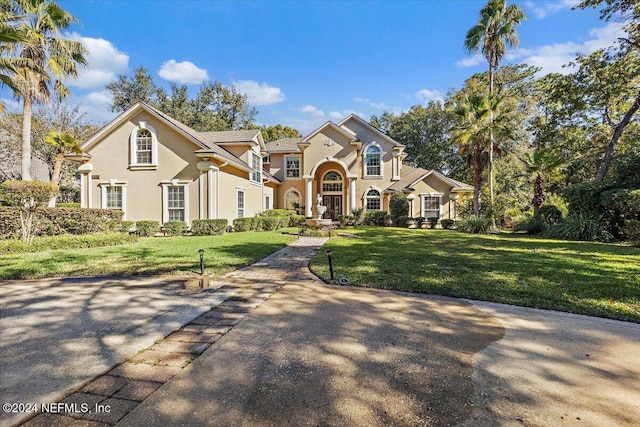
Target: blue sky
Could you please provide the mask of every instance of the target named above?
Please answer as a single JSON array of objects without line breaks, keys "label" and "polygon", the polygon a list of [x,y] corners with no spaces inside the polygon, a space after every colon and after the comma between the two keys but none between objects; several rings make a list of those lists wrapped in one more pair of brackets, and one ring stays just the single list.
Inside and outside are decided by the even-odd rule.
[{"label": "blue sky", "polygon": [[[477,55],[468,55],[462,47],[466,31],[478,21],[479,11],[487,0],[367,1],[262,1],[232,2],[221,1],[101,0],[57,0],[60,5],[79,19],[66,36],[83,41],[89,50],[89,65],[77,80],[67,82],[74,96],[68,102],[81,104],[90,122],[104,122],[116,116],[108,110],[110,99],[104,85],[119,74],[128,73],[141,65],[150,71],[157,83],[168,88],[170,82],[187,84],[191,93],[196,93],[201,82],[217,80],[241,89],[260,112],[256,120],[261,124],[281,124],[295,127],[305,134],[328,120],[338,121],[352,111],[367,119],[384,111],[401,112],[413,105],[440,99],[452,88],[459,88],[470,75],[487,69],[486,61]],[[610,44],[622,33],[619,24],[600,21],[595,10],[570,10],[576,0],[510,1],[520,6],[528,17],[519,28],[520,50],[510,49],[503,63],[526,63],[542,67],[543,72],[569,72],[561,67],[579,53],[587,53]],[[4,87],[0,95],[11,109],[19,108]]]}]

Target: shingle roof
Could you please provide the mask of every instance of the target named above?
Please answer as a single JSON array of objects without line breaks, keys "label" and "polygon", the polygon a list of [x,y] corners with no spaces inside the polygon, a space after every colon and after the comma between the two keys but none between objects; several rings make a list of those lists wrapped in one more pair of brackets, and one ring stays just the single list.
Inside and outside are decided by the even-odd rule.
[{"label": "shingle roof", "polygon": [[258,130],[239,130],[237,131],[227,131],[205,132],[199,132],[201,139],[209,144],[223,143],[234,142],[250,142],[255,141],[256,136],[261,132]]},{"label": "shingle roof", "polygon": [[463,191],[473,191],[473,187],[469,185],[448,177],[434,170],[428,170],[421,168],[414,168],[403,164],[400,175],[401,179],[390,186],[384,191],[391,192],[402,191],[412,185],[419,180],[423,179],[426,175],[431,174],[435,175],[450,185],[452,190]]},{"label": "shingle roof", "polygon": [[291,152],[300,151],[300,150],[297,144],[301,142],[303,138],[283,138],[278,140],[266,143],[266,148],[268,153],[275,152]]}]

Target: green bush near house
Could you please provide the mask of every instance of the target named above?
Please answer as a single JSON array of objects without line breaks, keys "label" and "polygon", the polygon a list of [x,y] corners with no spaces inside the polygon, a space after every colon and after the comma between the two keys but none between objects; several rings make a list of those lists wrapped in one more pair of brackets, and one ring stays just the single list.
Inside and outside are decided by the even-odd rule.
[{"label": "green bush near house", "polygon": [[[367,211],[364,213],[364,217],[362,221],[365,225],[369,225],[384,226],[385,224],[385,219],[387,216],[387,211]],[[359,226],[357,216],[356,218],[356,224]]]},{"label": "green bush near house", "polygon": [[240,218],[234,219],[232,223],[233,225],[233,231],[238,232],[244,232],[252,230],[252,226],[253,218],[249,217],[250,218]]},{"label": "green bush near house", "polygon": [[337,217],[341,227],[350,226],[354,226],[355,224],[355,216],[353,215],[341,215]]},{"label": "green bush near house", "polygon": [[441,221],[441,225],[443,229],[453,229],[455,224],[455,221],[451,219],[442,219]]},{"label": "green bush near house", "polygon": [[81,249],[128,244],[137,242],[137,236],[120,233],[111,233],[109,234],[62,235],[58,236],[36,237],[31,244],[27,244],[19,240],[10,240],[0,241],[0,254],[9,254],[32,253],[50,250],[67,249]]},{"label": "green bush near house", "polygon": [[389,204],[390,215],[394,220],[402,216],[407,216],[409,208],[409,202],[405,194],[396,192],[397,193],[393,193],[390,199]]},{"label": "green bush near house", "polygon": [[75,203],[71,202],[73,203],[56,203],[56,207],[61,208],[80,208],[80,203]]},{"label": "green bush near house", "polygon": [[303,215],[293,214],[289,216],[289,219],[288,226],[291,227],[301,226],[305,224],[305,219],[307,218]]},{"label": "green bush near house", "polygon": [[225,219],[197,219],[192,221],[191,228],[192,233],[196,236],[213,235],[220,235],[224,234],[226,230],[229,222]]},{"label": "green bush near house", "polygon": [[430,228],[433,229],[435,228],[439,220],[439,218],[437,217],[430,217],[428,218],[427,219],[428,223]]},{"label": "green bush near house", "polygon": [[[35,235],[40,236],[51,236],[65,234],[80,234],[114,232],[122,229],[122,211],[116,210],[73,208],[47,208],[37,208],[35,215]],[[13,207],[0,207],[0,238],[16,238],[20,229],[20,211]]]},{"label": "green bush near house", "polygon": [[120,224],[120,226],[117,230],[117,231],[127,233],[133,231],[135,228],[135,221],[129,220],[122,220]]},{"label": "green bush near house", "polygon": [[186,222],[182,221],[170,221],[163,224],[163,229],[165,234],[169,236],[177,236],[181,235],[185,233],[187,228]]},{"label": "green bush near house", "polygon": [[159,221],[151,220],[141,220],[137,221],[135,226],[136,230],[141,237],[149,237],[153,236],[160,231],[160,226]]},{"label": "green bush near house", "polygon": [[261,213],[260,216],[270,217],[273,216],[280,217],[285,216],[289,217],[297,214],[298,213],[294,210],[276,209],[270,209],[272,210],[267,210]]}]

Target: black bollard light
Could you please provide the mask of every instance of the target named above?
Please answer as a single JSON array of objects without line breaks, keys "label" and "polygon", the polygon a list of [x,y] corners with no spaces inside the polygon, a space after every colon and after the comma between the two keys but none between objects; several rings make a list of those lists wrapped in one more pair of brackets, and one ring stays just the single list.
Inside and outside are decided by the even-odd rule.
[{"label": "black bollard light", "polygon": [[334,274],[331,254],[332,256],[332,251],[330,250],[326,250],[326,254],[327,254],[330,272],[330,279],[333,284],[334,281]]},{"label": "black bollard light", "polygon": [[204,249],[199,249],[198,251],[200,259],[200,275],[204,275]]}]

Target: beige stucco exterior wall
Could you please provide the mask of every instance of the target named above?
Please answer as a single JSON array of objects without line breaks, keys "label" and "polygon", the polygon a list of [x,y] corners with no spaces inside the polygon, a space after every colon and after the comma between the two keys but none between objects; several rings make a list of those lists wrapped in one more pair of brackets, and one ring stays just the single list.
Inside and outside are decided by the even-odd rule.
[{"label": "beige stucco exterior wall", "polygon": [[434,175],[430,175],[423,180],[420,181],[413,186],[415,190],[413,194],[417,197],[413,202],[413,217],[422,217],[422,200],[421,195],[441,195],[440,219],[455,219],[455,208],[454,203],[451,199],[450,186]]}]

